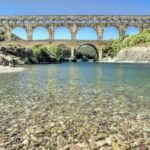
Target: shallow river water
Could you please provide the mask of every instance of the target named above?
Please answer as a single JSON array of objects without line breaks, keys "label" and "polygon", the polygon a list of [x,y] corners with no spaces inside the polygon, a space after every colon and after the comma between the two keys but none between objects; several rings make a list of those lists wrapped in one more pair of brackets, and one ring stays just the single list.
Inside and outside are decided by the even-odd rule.
[{"label": "shallow river water", "polygon": [[26,70],[20,73],[0,74],[0,150],[14,150],[18,149],[41,150],[107,150],[145,150],[150,149],[150,65],[146,64],[106,64],[84,63],[79,63],[75,64],[71,63],[65,63],[61,64],[43,65],[26,66]]}]

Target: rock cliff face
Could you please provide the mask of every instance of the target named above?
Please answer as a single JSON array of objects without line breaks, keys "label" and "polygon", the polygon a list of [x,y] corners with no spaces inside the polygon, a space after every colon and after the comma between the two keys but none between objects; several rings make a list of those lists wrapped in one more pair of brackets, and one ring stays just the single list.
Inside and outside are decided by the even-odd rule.
[{"label": "rock cliff face", "polygon": [[123,49],[117,54],[116,61],[122,61],[126,62],[124,61],[131,62],[138,62],[136,63],[141,62],[149,62],[150,64],[150,45],[148,46],[139,46],[128,48]]},{"label": "rock cliff face", "polygon": [[39,62],[37,62],[35,57],[32,51],[32,49],[26,48],[19,46],[9,46],[5,47],[1,46],[0,49],[0,65],[6,66],[8,65],[13,66],[19,64],[19,65],[22,64],[34,64],[38,63],[42,64],[49,63],[55,63],[56,61],[57,60],[52,57],[52,56],[48,54],[43,52],[40,57]]},{"label": "rock cliff face", "polygon": [[16,47],[8,46],[6,47],[0,47],[0,65],[8,65],[19,64],[32,63],[34,62],[34,58],[32,52],[32,51],[33,50],[22,47],[20,47],[14,46]]}]

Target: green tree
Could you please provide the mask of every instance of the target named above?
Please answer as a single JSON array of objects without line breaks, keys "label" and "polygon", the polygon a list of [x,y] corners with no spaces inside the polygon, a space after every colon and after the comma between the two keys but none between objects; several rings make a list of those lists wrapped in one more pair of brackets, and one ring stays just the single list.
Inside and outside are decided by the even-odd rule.
[{"label": "green tree", "polygon": [[57,61],[61,60],[62,56],[62,50],[60,46],[56,45],[50,45],[52,46],[48,46],[47,51],[47,52],[53,56]]},{"label": "green tree", "polygon": [[32,48],[32,51],[37,63],[40,61],[42,54],[42,53],[47,51],[47,48],[40,44],[36,45]]}]

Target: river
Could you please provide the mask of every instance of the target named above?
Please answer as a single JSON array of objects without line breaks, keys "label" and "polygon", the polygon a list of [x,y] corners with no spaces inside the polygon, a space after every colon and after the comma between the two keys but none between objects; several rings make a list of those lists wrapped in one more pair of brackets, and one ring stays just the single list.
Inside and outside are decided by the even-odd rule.
[{"label": "river", "polygon": [[14,73],[0,74],[0,149],[40,149],[61,150],[69,148],[70,144],[77,148],[82,147],[82,149],[98,149],[102,148],[108,150],[112,148],[117,147],[123,150],[124,147],[130,149],[138,149],[138,147],[145,147],[150,148],[150,68],[150,64],[111,64],[83,63],[67,63],[47,65],[37,65],[25,66],[26,70],[18,73]]}]

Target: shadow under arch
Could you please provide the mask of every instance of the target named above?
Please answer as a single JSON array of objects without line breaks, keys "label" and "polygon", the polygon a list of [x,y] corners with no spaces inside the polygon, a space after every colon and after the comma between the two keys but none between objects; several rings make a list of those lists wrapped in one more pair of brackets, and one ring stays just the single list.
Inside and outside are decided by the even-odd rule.
[{"label": "shadow under arch", "polygon": [[32,35],[32,39],[35,40],[48,40],[50,37],[50,33],[47,28],[42,26],[37,26],[39,27],[35,27],[33,30]]},{"label": "shadow under arch", "polygon": [[62,58],[65,60],[69,60],[71,56],[71,49],[68,45],[64,44],[59,44],[57,45],[62,51]]},{"label": "shadow under arch", "polygon": [[60,26],[56,28],[54,34],[54,39],[57,40],[71,40],[71,31],[68,27],[64,26]]},{"label": "shadow under arch", "polygon": [[90,26],[84,26],[80,28],[79,28],[76,33],[76,39],[79,40],[98,40],[98,34],[96,29]]},{"label": "shadow under arch", "polygon": [[27,33],[25,28],[23,27],[16,27],[14,28],[13,28],[11,32],[12,34],[12,38],[16,39],[15,40],[19,39],[20,40],[27,40]]},{"label": "shadow under arch", "polygon": [[[75,53],[76,57],[77,58],[81,59],[82,55],[81,57],[82,53],[82,49],[81,48],[85,48],[83,49],[84,51],[83,55],[87,55],[89,58],[90,59],[98,60],[99,59],[99,55],[98,50],[96,47],[97,46],[93,46],[95,45],[88,43],[84,43],[86,44],[82,44],[76,49]],[[85,53],[87,53],[88,49],[88,47],[93,48],[91,49],[90,50],[90,54],[92,50],[93,52],[92,51],[93,57],[89,56],[90,55]],[[79,53],[78,55],[78,51],[81,49],[80,54],[81,52],[81,56]],[[86,50],[87,48],[87,51]]]},{"label": "shadow under arch", "polygon": [[103,33],[103,40],[105,41],[119,39],[120,35],[118,28],[114,26],[108,26],[104,28]]},{"label": "shadow under arch", "polygon": [[126,28],[125,33],[126,36],[136,35],[136,34],[140,33],[140,29],[136,26],[130,26]]}]

